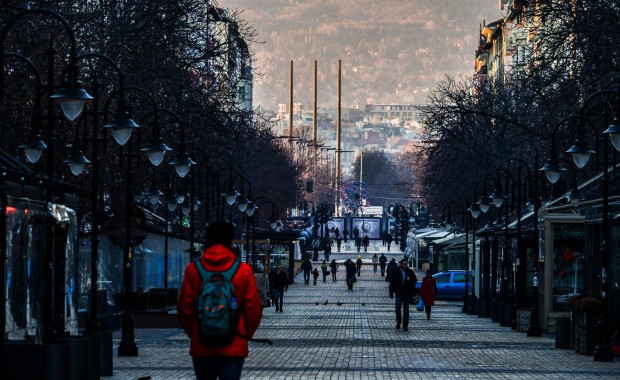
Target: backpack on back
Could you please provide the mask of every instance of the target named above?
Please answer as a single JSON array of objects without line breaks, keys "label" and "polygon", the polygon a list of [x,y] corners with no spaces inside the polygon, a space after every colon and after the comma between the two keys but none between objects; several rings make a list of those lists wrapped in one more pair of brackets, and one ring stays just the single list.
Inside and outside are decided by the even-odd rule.
[{"label": "backpack on back", "polygon": [[201,260],[197,260],[195,264],[203,282],[199,290],[197,310],[197,314],[199,326],[200,338],[203,345],[209,347],[219,347],[227,345],[231,343],[237,334],[238,320],[237,310],[238,306],[234,294],[234,288],[232,280],[240,264],[239,260],[235,260],[229,269],[223,272],[211,272],[204,268]]}]

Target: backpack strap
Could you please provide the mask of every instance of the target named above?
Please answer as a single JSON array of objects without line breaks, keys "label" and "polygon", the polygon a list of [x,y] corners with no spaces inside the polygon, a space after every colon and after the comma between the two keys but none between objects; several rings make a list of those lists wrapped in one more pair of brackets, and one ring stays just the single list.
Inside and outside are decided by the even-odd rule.
[{"label": "backpack strap", "polygon": [[194,261],[195,265],[200,276],[203,282],[209,280],[213,276],[217,274],[221,275],[231,281],[234,276],[240,265],[240,259],[235,259],[232,265],[226,271],[222,272],[212,272],[207,270],[204,265],[200,259]]}]

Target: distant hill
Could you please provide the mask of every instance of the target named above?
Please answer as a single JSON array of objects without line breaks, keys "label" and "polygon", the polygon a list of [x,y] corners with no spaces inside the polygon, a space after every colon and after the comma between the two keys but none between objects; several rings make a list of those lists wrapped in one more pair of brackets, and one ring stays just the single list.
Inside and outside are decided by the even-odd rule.
[{"label": "distant hill", "polygon": [[452,76],[470,76],[473,72],[474,51],[477,47],[479,25],[502,17],[496,0],[222,0],[219,6],[243,10],[242,17],[252,24],[265,44],[253,46],[256,69],[265,76],[257,77],[254,94],[255,104],[275,109],[278,103],[288,103],[289,61],[294,60],[294,101],[311,104],[313,84],[312,69],[314,60],[318,60],[318,99],[320,107],[334,108],[336,103],[337,60],[342,59],[342,103],[344,107],[367,103],[398,102],[424,103],[427,92],[448,74]]}]

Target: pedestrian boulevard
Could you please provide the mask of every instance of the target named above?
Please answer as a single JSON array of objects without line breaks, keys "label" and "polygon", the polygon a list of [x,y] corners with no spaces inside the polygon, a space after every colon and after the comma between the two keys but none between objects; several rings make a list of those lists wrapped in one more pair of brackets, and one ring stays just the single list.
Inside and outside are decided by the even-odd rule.
[{"label": "pedestrian boulevard", "polygon": [[[261,343],[250,343],[250,355],[245,362],[242,379],[570,379],[620,379],[620,359],[613,362],[594,362],[592,356],[580,355],[569,349],[554,349],[555,336],[545,334],[541,337],[531,337],[493,322],[489,319],[461,313],[462,303],[451,301],[437,301],[430,320],[411,306],[410,331],[396,330],[393,302],[389,297],[386,283],[379,273],[374,274],[372,265],[365,264],[352,292],[347,290],[343,265],[338,269],[338,282],[322,282],[322,275],[316,285],[303,285],[303,274],[299,273],[285,295],[283,313],[275,313],[274,308],[266,308],[255,338],[267,338],[273,340],[273,346]],[[114,375],[104,379],[136,379],[149,376],[153,379],[193,379],[192,363],[188,353],[189,341],[181,329],[136,329],[136,342],[139,348],[139,357],[114,357]],[[370,260],[373,252],[385,252],[389,259],[403,257],[395,243],[389,253],[378,241],[372,242],[368,253],[361,253],[363,258]],[[333,252],[331,258],[338,260],[358,258],[352,243],[340,253]],[[120,331],[114,334],[114,348],[118,346]]]}]

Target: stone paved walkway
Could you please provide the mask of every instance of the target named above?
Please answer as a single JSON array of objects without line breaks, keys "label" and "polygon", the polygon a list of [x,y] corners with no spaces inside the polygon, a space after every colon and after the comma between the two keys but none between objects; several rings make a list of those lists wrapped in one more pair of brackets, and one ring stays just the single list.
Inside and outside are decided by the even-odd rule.
[{"label": "stone paved walkway", "polygon": [[[537,338],[503,327],[487,319],[461,313],[461,303],[448,301],[438,301],[430,320],[412,307],[410,331],[395,330],[393,303],[388,296],[387,285],[379,274],[373,274],[372,265],[365,265],[353,291],[347,291],[343,271],[338,272],[339,281],[335,283],[319,281],[318,285],[304,285],[302,274],[298,275],[286,294],[283,313],[275,313],[273,308],[265,309],[262,322],[255,337],[273,339],[274,345],[250,343],[250,355],[245,362],[242,379],[551,379],[620,379],[620,360],[610,363],[594,362],[592,356],[579,355],[572,350],[554,348],[555,337],[550,335]],[[188,351],[189,341],[180,329],[136,329],[136,340],[139,350],[139,357],[114,357],[114,375],[105,379],[137,379],[148,375],[153,379],[193,379],[193,371]],[[345,252],[331,254],[338,260],[357,257],[357,252],[352,252],[350,246]],[[385,251],[380,242],[373,242],[364,259],[370,259],[373,252]],[[389,258],[394,257],[398,260],[402,255],[392,244],[392,252],[386,252]],[[120,330],[114,334],[115,351],[120,338]]]}]

